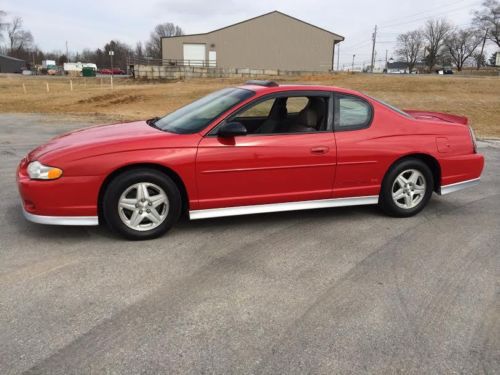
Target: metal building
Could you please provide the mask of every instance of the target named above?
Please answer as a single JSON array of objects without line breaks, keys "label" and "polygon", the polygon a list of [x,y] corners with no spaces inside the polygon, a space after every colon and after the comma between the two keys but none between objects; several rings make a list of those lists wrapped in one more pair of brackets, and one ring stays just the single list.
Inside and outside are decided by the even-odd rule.
[{"label": "metal building", "polygon": [[162,54],[163,64],[176,65],[215,66],[221,68],[275,69],[293,71],[326,71],[334,69],[335,45],[344,40],[344,37],[277,11],[269,13],[234,24],[208,33],[168,37],[162,38]]},{"label": "metal building", "polygon": [[23,60],[4,55],[0,55],[0,73],[21,73],[22,71],[26,66],[26,62]]}]

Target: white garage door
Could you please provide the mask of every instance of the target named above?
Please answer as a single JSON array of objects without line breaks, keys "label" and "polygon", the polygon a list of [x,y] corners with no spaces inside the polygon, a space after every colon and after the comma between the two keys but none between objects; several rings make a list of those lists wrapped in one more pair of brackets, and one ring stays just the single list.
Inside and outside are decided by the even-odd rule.
[{"label": "white garage door", "polygon": [[183,44],[183,59],[185,60],[185,64],[188,65],[200,66],[204,65],[206,58],[206,48],[205,44]]}]

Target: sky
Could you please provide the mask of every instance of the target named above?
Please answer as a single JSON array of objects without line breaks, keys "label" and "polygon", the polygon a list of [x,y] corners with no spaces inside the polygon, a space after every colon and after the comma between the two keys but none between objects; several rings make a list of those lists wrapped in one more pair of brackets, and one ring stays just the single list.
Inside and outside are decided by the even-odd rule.
[{"label": "sky", "polygon": [[480,6],[482,0],[379,0],[375,1],[361,0],[213,0],[110,0],[104,1],[86,0],[82,1],[60,0],[0,0],[0,10],[6,11],[9,16],[19,16],[23,18],[25,27],[31,31],[39,48],[49,51],[55,50],[64,51],[67,40],[70,53],[87,48],[94,49],[113,39],[135,46],[136,42],[147,40],[152,29],[157,23],[172,22],[180,26],[186,34],[206,32],[275,10],[280,11],[346,37],[340,48],[340,65],[350,65],[355,54],[355,65],[369,64],[371,53],[371,37],[374,26],[378,24],[377,60],[385,60],[386,50],[391,58],[396,38],[399,33],[418,28],[431,18],[446,18],[458,27],[470,25],[473,10]]}]

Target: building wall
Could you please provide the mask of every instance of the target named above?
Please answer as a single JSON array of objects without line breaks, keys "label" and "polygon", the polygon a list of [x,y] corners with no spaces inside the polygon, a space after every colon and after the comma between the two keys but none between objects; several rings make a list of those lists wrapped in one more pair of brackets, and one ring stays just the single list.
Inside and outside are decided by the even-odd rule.
[{"label": "building wall", "polygon": [[22,68],[26,65],[24,61],[15,59],[11,59],[6,57],[0,56],[0,73],[20,73]]},{"label": "building wall", "polygon": [[342,40],[340,37],[277,12],[273,12],[211,33],[167,38],[162,39],[162,58],[183,60],[183,43],[201,43],[206,44],[206,60],[210,50],[215,50],[217,54],[217,67],[224,68],[278,69],[294,71],[327,71],[332,68],[334,48],[334,42]]},{"label": "building wall", "polygon": [[251,78],[274,79],[278,79],[284,76],[293,76],[298,77],[304,75],[310,76],[319,74],[324,75],[325,73],[320,71],[316,72],[306,71],[290,71],[271,69],[230,68],[210,67],[180,66],[174,66],[164,65],[160,66],[136,64],[133,70],[133,76],[137,79],[148,79],[181,80],[195,78],[241,78],[243,80]]}]

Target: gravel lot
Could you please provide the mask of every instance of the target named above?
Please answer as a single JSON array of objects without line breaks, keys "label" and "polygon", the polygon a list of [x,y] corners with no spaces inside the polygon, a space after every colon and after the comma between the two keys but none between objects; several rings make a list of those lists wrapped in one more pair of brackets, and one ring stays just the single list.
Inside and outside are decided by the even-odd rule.
[{"label": "gravel lot", "polygon": [[28,223],[22,217],[15,180],[16,164],[28,150],[56,134],[85,125],[82,119],[26,115],[0,115],[0,373],[64,374],[81,373],[151,374],[156,373],[332,374],[337,373],[500,373],[499,251],[500,244],[500,148],[492,143],[482,143],[480,149],[486,156],[487,164],[481,186],[444,197],[435,196],[423,213],[411,219],[392,219],[381,215],[373,206],[205,220],[194,222],[183,221],[163,238],[142,243],[122,241],[103,228],[46,227]]}]

